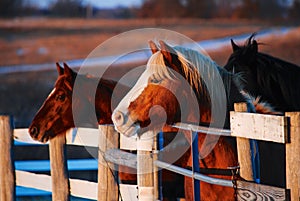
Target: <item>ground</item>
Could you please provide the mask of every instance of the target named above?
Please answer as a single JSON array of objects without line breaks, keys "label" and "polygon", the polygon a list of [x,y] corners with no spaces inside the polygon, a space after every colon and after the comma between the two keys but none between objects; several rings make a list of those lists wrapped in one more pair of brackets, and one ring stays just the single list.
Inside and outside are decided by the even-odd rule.
[{"label": "ground", "polygon": [[[120,33],[134,29],[152,27],[173,30],[185,35],[196,41],[236,35],[243,33],[249,33],[258,32],[264,29],[281,25],[275,25],[269,22],[260,21],[217,19],[212,20],[190,19],[167,19],[119,20],[103,20],[95,19],[91,20],[81,19],[67,19],[27,18],[21,19],[4,20],[0,20],[0,50],[2,54],[0,56],[0,66],[6,65],[21,64],[51,63],[73,59],[78,59],[85,58],[93,49],[106,40]],[[277,39],[272,42],[262,41],[269,45],[263,48],[268,52],[273,53],[293,61],[300,63],[300,58],[287,55],[289,51],[294,52],[293,49],[298,49],[296,45],[299,41],[300,34],[296,35],[291,38]],[[220,66],[224,63],[223,57],[227,58],[228,54],[223,54],[224,56],[220,58]],[[284,44],[284,49],[279,47]],[[219,60],[219,56],[214,59]]]},{"label": "ground", "polygon": [[[194,19],[153,19],[133,20],[71,19],[21,18],[14,19],[0,19],[0,67],[5,66],[25,64],[37,64],[48,63],[53,64],[53,71],[46,71],[24,73],[6,74],[0,74],[0,92],[1,96],[0,109],[0,113],[15,115],[16,125],[24,127],[28,126],[34,114],[38,109],[47,95],[51,90],[57,76],[55,69],[55,62],[86,58],[89,53],[100,44],[106,40],[116,35],[130,30],[149,27],[162,28],[175,31],[185,35],[196,41],[232,36],[247,33],[254,33],[271,27],[284,26],[264,21],[259,21],[219,19],[210,20]],[[300,65],[299,49],[300,47],[300,28],[297,28],[286,36],[272,36],[263,41],[257,41],[264,44],[259,47],[260,51],[279,57]],[[221,67],[225,64],[231,52],[230,41],[228,41],[228,46],[217,51],[208,53]],[[112,49],[107,49],[107,54],[113,54]],[[131,44],[134,45],[135,41],[134,39]]]},{"label": "ground", "polygon": [[[43,101],[51,90],[57,76],[55,69],[55,62],[59,61],[61,62],[76,59],[84,59],[95,48],[104,41],[120,33],[134,29],[150,27],[169,29],[185,35],[196,41],[218,38],[256,32],[269,28],[283,25],[275,25],[269,22],[261,21],[215,19],[213,20],[189,19],[160,19],[128,20],[74,19],[19,18],[8,20],[0,19],[0,67],[5,66],[25,64],[37,64],[48,63],[53,64],[53,71],[46,71],[24,73],[4,74],[0,74],[0,92],[1,96],[0,109],[0,113],[2,113],[14,115],[17,127],[27,127],[35,113],[41,105]],[[300,65],[299,49],[300,47],[300,28],[297,28],[286,36],[273,36],[263,41],[258,41],[265,44],[260,46],[260,51],[279,57]],[[228,46],[217,51],[208,53],[221,67],[225,64],[228,57],[231,52],[230,41],[228,41]],[[113,54],[112,50],[108,49],[107,54]],[[131,41],[133,46],[135,41]]]}]

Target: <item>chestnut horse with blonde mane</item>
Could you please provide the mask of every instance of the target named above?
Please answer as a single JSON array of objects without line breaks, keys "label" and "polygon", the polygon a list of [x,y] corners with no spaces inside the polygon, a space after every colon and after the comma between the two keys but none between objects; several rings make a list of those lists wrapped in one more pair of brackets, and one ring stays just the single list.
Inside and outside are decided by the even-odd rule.
[{"label": "chestnut horse with blonde mane", "polygon": [[[146,129],[151,129],[167,131],[178,131],[174,127],[168,126],[178,122],[186,122],[197,124],[208,125],[217,121],[212,115],[212,102],[214,101],[226,107],[225,123],[224,127],[229,128],[229,111],[233,109],[234,102],[248,102],[252,107],[253,112],[257,109],[265,108],[264,105],[257,102],[253,106],[253,99],[241,92],[241,90],[235,83],[235,77],[230,73],[219,67],[211,59],[196,51],[190,49],[186,49],[178,46],[172,47],[160,40],[160,49],[154,42],[150,41],[150,47],[153,54],[149,59],[145,70],[136,83],[136,84],[121,101],[114,111],[112,117],[116,130],[125,135],[130,136],[140,134]],[[237,156],[233,147],[223,136],[214,141],[209,142],[216,144],[211,151],[210,144],[205,143],[206,133],[198,133],[198,138],[199,154],[202,158],[199,162],[201,168],[209,168],[226,169],[230,167],[238,166]],[[229,200],[234,200],[234,188],[225,187],[201,182],[200,188],[201,200],[220,200],[224,201]],[[192,178],[185,177],[185,196],[186,200],[193,200]],[[181,166],[186,167],[192,167],[192,159],[190,149],[184,154],[186,155],[181,162]],[[231,179],[231,176],[217,175],[213,175],[213,177],[227,179]],[[222,79],[222,83],[215,84],[217,73]],[[225,89],[225,102],[219,102],[224,99],[219,96]],[[183,131],[188,141],[190,141],[190,132]],[[191,87],[183,87],[185,81]],[[208,85],[213,86],[211,91],[208,90]],[[204,159],[200,154],[206,153]],[[197,116],[197,110],[200,111],[200,116]],[[196,96],[196,102],[191,102]],[[272,112],[270,107],[267,111]],[[224,85],[223,89],[219,84]]]}]

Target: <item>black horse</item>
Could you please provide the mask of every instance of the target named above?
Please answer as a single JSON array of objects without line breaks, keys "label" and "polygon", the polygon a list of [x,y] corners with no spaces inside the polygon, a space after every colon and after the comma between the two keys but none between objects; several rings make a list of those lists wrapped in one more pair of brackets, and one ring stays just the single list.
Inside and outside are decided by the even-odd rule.
[{"label": "black horse", "polygon": [[[227,63],[224,68],[238,75],[240,84],[243,85],[243,89],[254,97],[261,97],[261,100],[268,102],[278,111],[284,112],[289,111],[295,111],[300,110],[300,88],[298,85],[300,82],[300,67],[291,63],[260,52],[258,52],[258,43],[254,38],[256,34],[252,34],[245,43],[245,46],[237,46],[232,39],[231,42],[233,52],[230,56]],[[286,182],[285,179],[285,146],[281,144],[261,141],[259,144],[261,167],[261,179],[263,183],[284,187]]]},{"label": "black horse", "polygon": [[240,81],[246,91],[255,97],[260,96],[262,100],[269,103],[278,111],[284,112],[289,111],[300,111],[300,89],[299,85],[300,81],[300,67],[296,65],[278,58],[259,52],[258,51],[258,43],[254,38],[255,34],[252,34],[246,42],[244,46],[237,46],[232,39],[231,41],[233,52],[229,58],[227,64],[223,67],[228,70],[235,73],[239,73],[241,78]]}]

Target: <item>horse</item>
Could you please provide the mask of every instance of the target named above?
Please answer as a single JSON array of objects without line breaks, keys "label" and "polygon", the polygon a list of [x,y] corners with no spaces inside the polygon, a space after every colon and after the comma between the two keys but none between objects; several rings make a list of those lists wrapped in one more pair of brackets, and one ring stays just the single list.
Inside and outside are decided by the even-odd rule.
[{"label": "horse", "polygon": [[[57,70],[59,75],[53,89],[33,119],[29,128],[29,133],[33,139],[44,143],[71,128],[75,127],[73,116],[73,114],[84,117],[76,122],[80,126],[93,128],[97,128],[98,124],[112,124],[111,115],[112,113],[111,108],[111,100],[112,94],[117,82],[111,80],[103,79],[103,78],[99,80],[89,75],[79,75],[74,71],[64,62],[64,68],[61,67],[59,63],[56,63]],[[75,79],[80,77],[81,83],[80,87],[82,88],[79,95],[72,93],[75,81]],[[122,90],[118,91],[120,96],[123,96],[129,88],[121,85]],[[95,94],[91,94],[88,89],[93,86],[98,86]],[[96,113],[96,118],[92,115]]]},{"label": "horse", "polygon": [[229,71],[240,74],[241,78],[240,81],[245,91],[255,97],[260,96],[262,101],[266,101],[272,105],[277,111],[287,112],[288,111],[296,111],[300,110],[300,102],[298,101],[300,98],[300,89],[297,84],[300,83],[300,67],[294,64],[261,52],[258,52],[258,43],[254,38],[256,34],[252,34],[246,41],[244,46],[238,46],[231,38],[231,43],[233,52],[229,57],[227,62],[224,68]]},{"label": "horse", "polygon": [[[152,41],[149,42],[152,54],[147,63],[145,71],[142,73],[135,85],[120,102],[113,112],[112,119],[117,131],[127,136],[140,135],[146,129],[150,129],[177,132],[176,128],[169,126],[177,122],[187,122],[195,124],[199,124],[208,125],[216,121],[212,114],[212,102],[217,102],[217,106],[225,104],[226,110],[226,119],[224,127],[229,127],[229,120],[228,122],[229,111],[233,109],[235,102],[248,102],[254,111],[257,106],[253,105],[253,100],[246,96],[236,84],[234,75],[221,68],[213,61],[199,52],[191,49],[187,49],[179,46],[172,47],[163,41],[159,41],[160,48]],[[237,156],[235,151],[231,144],[223,136],[216,140],[216,144],[208,154],[207,152],[210,146],[203,146],[206,135],[205,133],[198,133],[198,142],[200,155],[205,152],[207,156],[199,161],[201,168],[209,168],[226,169],[230,167],[238,166]],[[234,189],[201,182],[200,187],[201,200],[234,200]],[[193,200],[192,179],[185,176],[185,200]],[[192,167],[191,149],[184,153],[185,157],[180,161],[182,167]],[[231,179],[231,176],[219,175],[213,175],[215,177],[227,179]],[[215,84],[217,74],[221,76],[222,83]],[[190,132],[183,131],[188,141],[191,142]],[[226,93],[225,102],[220,102],[225,99],[221,95],[224,88]],[[184,87],[184,81],[188,83],[189,87]],[[272,108],[267,108],[266,111],[273,112]],[[196,115],[196,110],[200,111],[200,116]],[[210,92],[207,86],[213,86]],[[181,104],[185,105],[181,111]],[[196,102],[190,102],[196,98]],[[255,104],[262,106],[260,102]],[[220,85],[224,85],[223,89]]]},{"label": "horse", "polygon": [[[129,87],[124,85],[119,84],[115,81],[102,78],[100,80],[90,75],[85,75],[79,74],[74,71],[65,63],[63,68],[58,62],[56,65],[58,76],[53,89],[33,119],[29,128],[29,133],[33,139],[45,143],[56,136],[65,133],[68,129],[76,127],[75,126],[73,115],[74,113],[83,118],[76,119],[76,126],[79,126],[91,128],[98,128],[98,125],[113,124],[111,117],[112,113],[112,109],[116,103],[129,91]],[[137,177],[133,170],[124,166],[119,166],[119,179],[121,183],[133,184],[137,182]],[[166,186],[166,191],[174,187],[173,183],[180,181],[181,178],[169,172],[163,172],[163,182]],[[80,94],[73,94],[75,79],[80,82]],[[93,86],[97,86],[96,94],[92,94],[90,90]],[[165,199],[172,199],[172,194],[170,197],[166,196]],[[181,190],[179,187],[175,190]],[[96,111],[96,118],[94,115]]]},{"label": "horse", "polygon": [[[229,57],[227,63],[224,67],[227,70],[236,74],[240,77],[240,83],[243,87],[245,91],[253,96],[259,96],[261,100],[268,102],[278,111],[284,112],[291,111],[296,111],[300,110],[300,102],[298,101],[300,97],[300,89],[297,84],[300,83],[300,67],[294,64],[261,52],[258,52],[258,47],[259,43],[254,39],[255,34],[252,34],[246,41],[243,46],[238,46],[231,38],[231,43],[233,52]],[[283,187],[285,186],[285,149],[284,145],[268,142],[259,142],[259,148],[263,154],[261,154],[261,166],[270,167],[261,169],[262,180],[267,184]],[[269,156],[274,154],[276,152],[276,160],[271,160]],[[282,161],[279,164],[278,161]]]}]

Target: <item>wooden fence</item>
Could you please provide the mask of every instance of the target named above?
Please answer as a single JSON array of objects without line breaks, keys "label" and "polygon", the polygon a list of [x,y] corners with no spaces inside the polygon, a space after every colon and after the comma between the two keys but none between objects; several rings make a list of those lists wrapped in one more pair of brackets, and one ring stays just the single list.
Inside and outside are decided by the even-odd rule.
[{"label": "wooden fence", "polygon": [[[158,192],[153,190],[158,188],[158,176],[152,173],[153,156],[152,152],[155,143],[151,140],[146,140],[142,138],[126,139],[121,137],[121,147],[130,150],[138,150],[139,160],[131,158],[129,161],[134,161],[131,167],[138,169],[138,178],[137,185],[126,185],[120,184],[120,189],[115,181],[116,169],[116,164],[107,161],[107,157],[121,165],[128,165],[127,159],[122,157],[122,151],[120,156],[114,156],[119,147],[119,134],[115,132],[112,125],[100,125],[98,129],[79,128],[75,129],[71,129],[65,134],[61,134],[49,141],[49,148],[51,176],[43,174],[37,174],[25,171],[15,170],[12,155],[13,139],[22,142],[36,144],[41,144],[32,140],[28,133],[27,129],[13,129],[12,124],[12,119],[8,116],[0,116],[0,144],[1,148],[0,159],[0,167],[1,200],[10,201],[15,200],[16,194],[15,190],[17,186],[27,187],[45,191],[52,192],[52,200],[70,200],[70,196],[102,201],[115,201],[119,200],[119,190],[122,194],[122,200],[154,200],[154,193],[158,196]],[[98,179],[99,183],[82,180],[68,178],[68,171],[66,155],[66,145],[74,145],[92,147],[98,148]],[[153,135],[150,131],[142,136]],[[108,151],[113,149],[113,153]]]},{"label": "wooden fence", "polygon": [[[111,126],[100,126],[100,129],[93,129],[79,128],[75,137],[72,135],[73,129],[68,131],[66,135],[60,135],[49,142],[50,166],[51,176],[43,174],[37,174],[25,171],[18,170],[14,171],[14,163],[11,152],[14,139],[20,142],[37,144],[31,139],[26,129],[13,129],[11,125],[11,120],[9,116],[0,116],[0,142],[1,150],[0,157],[1,173],[0,171],[1,191],[1,200],[11,201],[15,199],[15,186],[22,186],[52,192],[52,200],[70,200],[70,195],[83,198],[97,200],[119,200],[116,198],[114,199],[105,194],[101,193],[104,191],[109,193],[112,189],[108,190],[104,185],[97,185],[99,183],[76,179],[69,179],[68,174],[67,161],[66,157],[65,144],[69,144],[82,146],[97,147],[102,143],[103,138],[99,137],[102,135],[101,131],[107,129],[109,133],[114,128]],[[107,181],[114,181],[113,178],[112,172],[107,171],[108,167],[98,163],[98,170],[104,174],[99,174],[99,180],[102,181],[105,176]],[[110,193],[117,198],[118,194],[114,192]],[[114,141],[110,141],[118,143],[118,140]],[[110,147],[114,149],[118,147]]]},{"label": "wooden fence", "polygon": [[[13,129],[10,117],[6,116],[0,116],[0,186],[1,200],[11,201],[15,199],[15,185],[24,186],[52,192],[52,196],[53,200],[69,200],[71,195],[84,198],[105,201],[118,200],[119,191],[122,193],[123,200],[159,200],[157,171],[152,170],[158,167],[168,169],[184,175],[193,177],[195,181],[200,180],[211,183],[227,186],[233,186],[231,181],[212,178],[201,174],[194,171],[188,170],[157,160],[156,142],[151,137],[154,133],[148,132],[143,140],[136,138],[131,139],[121,138],[119,143],[119,136],[110,125],[99,126],[99,129],[90,129],[78,128],[76,136],[72,135],[72,130],[50,141],[51,176],[47,175],[36,174],[24,171],[14,170],[14,162],[12,158],[11,149],[13,145],[13,139],[21,141],[34,143],[29,136],[26,129]],[[241,167],[240,175],[250,181],[253,179],[249,157],[250,151],[248,148],[248,139],[254,139],[270,141],[280,143],[284,143],[286,147],[286,189],[263,185],[252,182],[244,182],[240,181],[237,183],[238,199],[242,200],[250,196],[264,196],[271,197],[275,200],[283,200],[300,201],[300,159],[299,155],[300,151],[300,113],[296,112],[290,112],[282,116],[266,115],[246,113],[244,105],[235,107],[237,111],[231,113],[231,131],[227,130],[202,127],[180,123],[174,126],[196,133],[197,132],[237,137],[238,145],[239,162]],[[95,147],[99,146],[98,163],[98,179],[99,183],[75,179],[69,179],[68,176],[67,160],[65,154],[65,144]],[[115,182],[113,172],[118,164],[136,168],[138,173],[138,180],[137,185],[121,185],[120,190]],[[122,152],[119,148],[132,150],[137,149],[137,156],[126,152]]]}]

